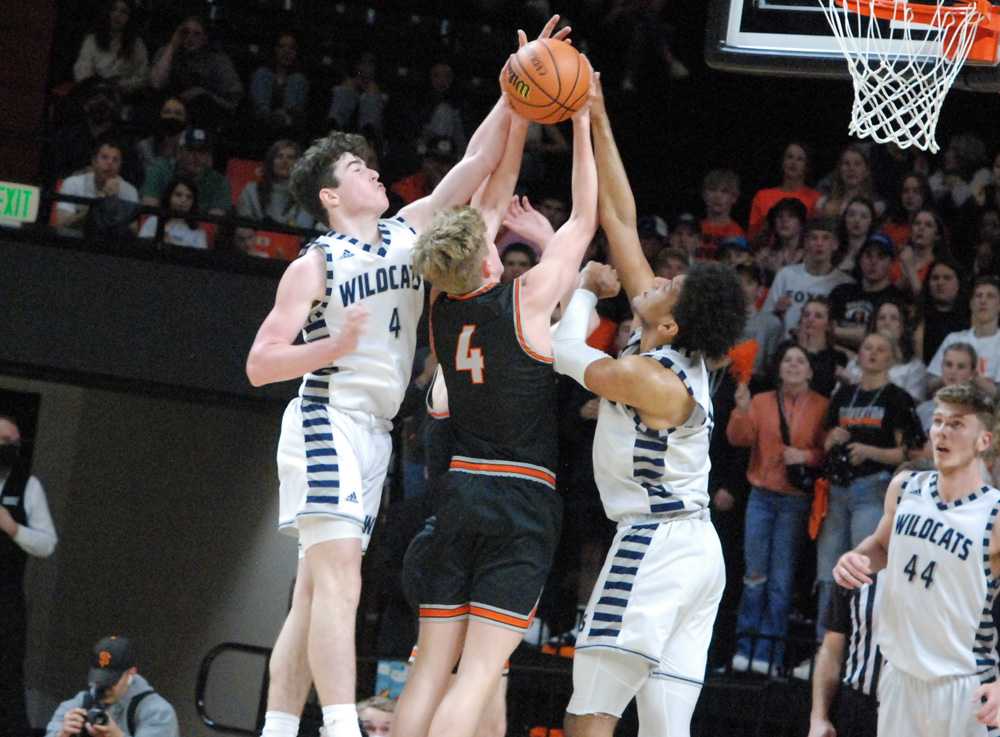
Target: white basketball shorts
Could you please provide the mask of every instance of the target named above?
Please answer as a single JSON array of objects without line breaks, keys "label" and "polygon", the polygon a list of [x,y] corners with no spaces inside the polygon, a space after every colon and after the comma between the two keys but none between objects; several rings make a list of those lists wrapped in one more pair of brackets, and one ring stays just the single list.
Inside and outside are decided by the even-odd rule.
[{"label": "white basketball shorts", "polygon": [[302,550],[313,544],[331,539],[360,538],[363,552],[367,547],[380,506],[382,490],[391,454],[390,424],[363,413],[341,410],[325,404],[303,403],[300,398],[294,398],[284,412],[277,454],[279,485],[279,530],[299,538]]},{"label": "white basketball shorts", "polygon": [[618,716],[648,679],[665,679],[700,687],[704,679],[708,649],[725,580],[725,568],[718,536],[706,513],[703,517],[621,526],[617,532],[587,608],[574,659],[574,692],[566,711],[577,715],[604,713]]},{"label": "white basketball shorts", "polygon": [[988,728],[977,721],[975,716],[981,704],[973,699],[982,681],[978,676],[943,678],[929,682],[921,680],[892,667],[890,663],[885,663],[880,675],[878,687],[878,737],[985,737],[1000,734],[998,730]]}]

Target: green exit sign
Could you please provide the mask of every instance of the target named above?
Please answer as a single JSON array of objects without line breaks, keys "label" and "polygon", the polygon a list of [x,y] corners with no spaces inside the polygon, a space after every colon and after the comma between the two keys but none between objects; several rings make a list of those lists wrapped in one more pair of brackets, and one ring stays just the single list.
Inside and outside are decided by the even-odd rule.
[{"label": "green exit sign", "polygon": [[24,184],[0,181],[0,222],[34,223],[37,216],[40,197],[40,193],[37,187]]}]

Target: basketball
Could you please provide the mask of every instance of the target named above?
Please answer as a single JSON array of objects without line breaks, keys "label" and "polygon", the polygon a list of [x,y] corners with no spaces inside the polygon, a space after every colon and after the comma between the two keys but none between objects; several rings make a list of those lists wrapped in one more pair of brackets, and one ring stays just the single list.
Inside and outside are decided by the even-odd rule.
[{"label": "basketball", "polygon": [[591,69],[588,63],[572,45],[563,41],[545,37],[529,43],[510,56],[500,75],[500,84],[509,102],[516,112],[529,120],[543,124],[554,124],[565,120],[578,111],[587,100],[591,78]]}]

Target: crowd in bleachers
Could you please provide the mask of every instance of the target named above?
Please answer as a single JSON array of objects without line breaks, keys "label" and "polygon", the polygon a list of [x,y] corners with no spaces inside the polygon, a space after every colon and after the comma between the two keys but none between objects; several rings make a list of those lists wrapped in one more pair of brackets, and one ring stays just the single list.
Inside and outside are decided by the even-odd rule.
[{"label": "crowd in bleachers", "polygon": [[[791,668],[781,644],[792,618],[813,617],[829,598],[836,557],[873,531],[889,474],[902,463],[928,463],[926,403],[938,387],[972,378],[995,394],[1000,376],[1000,145],[971,133],[952,134],[938,157],[896,147],[852,144],[843,148],[832,171],[816,171],[811,146],[791,140],[774,168],[774,186],[750,193],[741,189],[740,162],[703,173],[703,213],[676,211],[667,203],[637,220],[644,253],[659,276],[674,277],[696,260],[718,259],[739,272],[751,304],[744,341],[726,360],[711,366],[715,422],[710,493],[730,572],[726,600],[737,628],[772,639],[732,639],[724,661],[766,674]],[[381,3],[329,3],[316,26],[339,28],[336,49],[273,10],[269,27],[221,38],[208,19],[193,14],[157,31],[149,12],[127,0],[112,0],[79,43],[72,84],[54,98],[46,181],[62,193],[93,200],[58,203],[50,221],[65,234],[90,232],[198,248],[231,249],[262,257],[291,259],[311,230],[324,229],[289,195],[288,174],[309,139],[334,127],[366,135],[395,209],[428,193],[462,154],[470,131],[495,94],[492,77],[513,41],[512,28],[474,19],[453,23],[442,14],[388,13]],[[563,387],[561,484],[570,507],[564,548],[543,611],[552,632],[571,631],[599,569],[608,532],[588,468],[597,401],[571,382]],[[567,218],[568,144],[560,128],[531,125],[519,191],[528,196],[512,204],[512,228],[498,240],[508,280],[534,265],[540,236]],[[618,92],[633,90],[638,57],[653,52],[669,77],[684,78],[688,70],[673,52],[664,2],[572,4],[575,44],[586,47],[589,37],[629,51],[613,77]],[[620,300],[600,304],[605,349],[627,334],[628,304]],[[419,428],[409,428],[407,484],[422,485]],[[520,3],[524,12],[548,16],[548,2]],[[812,479],[826,478],[825,519]],[[746,222],[735,214],[742,199],[751,202]],[[372,45],[369,32],[378,21],[383,44]],[[599,233],[591,256],[604,254]],[[814,539],[816,563],[806,554]]]}]

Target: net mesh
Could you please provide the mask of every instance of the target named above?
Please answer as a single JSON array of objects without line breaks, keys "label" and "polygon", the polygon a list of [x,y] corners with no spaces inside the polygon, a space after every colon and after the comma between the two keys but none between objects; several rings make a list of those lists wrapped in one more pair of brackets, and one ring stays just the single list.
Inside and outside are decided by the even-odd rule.
[{"label": "net mesh", "polygon": [[[940,0],[933,6],[923,5],[919,22],[909,0],[819,0],[847,62],[854,86],[854,99],[849,133],[861,137],[868,137],[880,143],[892,142],[903,148],[914,146],[925,151],[936,152],[940,149],[935,138],[935,131],[945,97],[967,58],[978,28],[986,18],[973,3],[957,5]],[[877,23],[876,16],[887,18],[891,7],[891,18]]]}]

